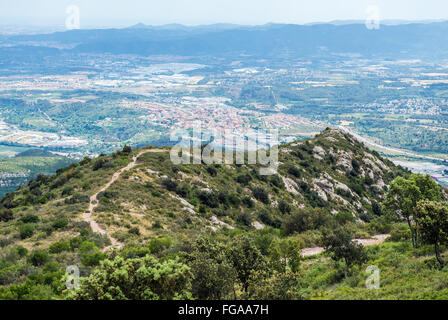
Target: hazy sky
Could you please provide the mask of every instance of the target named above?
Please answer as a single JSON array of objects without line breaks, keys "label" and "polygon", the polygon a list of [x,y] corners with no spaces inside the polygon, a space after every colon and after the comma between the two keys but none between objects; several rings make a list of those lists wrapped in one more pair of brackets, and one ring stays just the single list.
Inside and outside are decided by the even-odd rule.
[{"label": "hazy sky", "polygon": [[381,19],[401,19],[412,20],[435,19],[448,19],[448,0],[442,0],[37,0],[0,0],[0,24],[55,25],[64,25],[66,17],[66,7],[71,4],[79,6],[81,27],[92,26],[110,26],[131,25],[139,22],[156,25],[170,23],[179,23],[191,25],[216,23],[261,24],[270,22],[281,23],[295,23],[299,24],[320,21],[356,19],[365,19],[367,15],[366,10],[371,4],[379,7]]}]

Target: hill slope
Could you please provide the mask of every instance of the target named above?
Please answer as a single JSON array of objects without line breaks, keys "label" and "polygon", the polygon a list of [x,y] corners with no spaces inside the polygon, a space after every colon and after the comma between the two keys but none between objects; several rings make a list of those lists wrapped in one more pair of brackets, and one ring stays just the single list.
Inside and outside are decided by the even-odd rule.
[{"label": "hill slope", "polygon": [[[122,151],[92,159],[85,159],[79,163],[58,171],[56,175],[49,177],[41,177],[2,199],[0,205],[13,214],[12,218],[0,224],[0,231],[3,235],[3,246],[12,242],[30,248],[45,248],[58,239],[74,237],[81,231],[91,233],[89,222],[82,216],[92,208],[90,217],[103,231],[104,245],[108,244],[108,240],[115,239],[120,243],[145,242],[155,237],[177,238],[220,229],[248,229],[269,226],[279,228],[282,224],[282,219],[290,213],[301,208],[315,208],[316,212],[346,219],[355,219],[360,222],[369,220],[380,210],[377,204],[384,197],[387,186],[395,176],[408,174],[405,170],[395,166],[389,161],[370,151],[352,137],[341,131],[328,129],[313,139],[282,145],[279,149],[279,167],[278,174],[270,176],[257,175],[257,165],[174,165],[170,160],[168,149],[159,149],[144,153],[146,149],[134,150],[128,154]],[[24,216],[37,216],[39,221],[33,224],[29,236],[22,236]],[[133,166],[129,165],[138,153],[142,153]],[[114,181],[107,188],[103,188],[115,175]],[[63,227],[53,227],[59,222]],[[120,170],[128,165],[129,170]]]}]

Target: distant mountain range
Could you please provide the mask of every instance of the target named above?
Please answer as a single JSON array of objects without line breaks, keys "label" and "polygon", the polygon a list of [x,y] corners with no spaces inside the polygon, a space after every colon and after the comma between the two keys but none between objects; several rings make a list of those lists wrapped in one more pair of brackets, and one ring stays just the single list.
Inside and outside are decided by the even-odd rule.
[{"label": "distant mountain range", "polygon": [[259,26],[243,26],[228,24],[219,24],[192,27],[175,24],[160,26],[150,26],[139,24],[124,29],[105,29],[75,30],[39,35],[4,36],[1,42],[9,46],[14,45],[19,47],[24,45],[43,46],[58,44],[62,47],[71,47],[63,50],[75,53],[99,53],[153,55],[208,55],[219,56],[231,54],[246,54],[258,56],[274,56],[287,53],[291,55],[309,56],[335,54],[356,54],[367,57],[396,58],[445,57],[448,52],[448,43],[447,38],[448,22],[413,23],[400,21],[387,21],[377,30],[369,30],[364,24],[357,21],[332,22],[334,23],[308,25],[270,24]]}]

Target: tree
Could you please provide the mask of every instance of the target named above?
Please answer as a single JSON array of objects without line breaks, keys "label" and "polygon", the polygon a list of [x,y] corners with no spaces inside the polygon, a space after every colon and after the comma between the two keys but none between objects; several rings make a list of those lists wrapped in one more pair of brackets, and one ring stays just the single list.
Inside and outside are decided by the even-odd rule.
[{"label": "tree", "polygon": [[298,209],[292,212],[292,214],[285,216],[282,221],[282,229],[285,234],[289,235],[296,233],[306,232],[304,231],[318,229],[324,226],[327,226],[331,223],[332,217],[325,209],[319,208],[305,208],[303,209]]},{"label": "tree", "polygon": [[150,255],[146,255],[145,257],[139,258],[128,259],[118,256],[111,260],[106,260],[102,261],[100,266],[87,278],[82,278],[80,289],[64,292],[66,299],[83,300],[156,300],[191,299],[191,293],[189,292],[191,275],[189,267],[175,259],[161,261]]},{"label": "tree", "polygon": [[125,145],[122,150],[123,153],[128,154],[132,152],[132,148],[130,146],[126,145]]},{"label": "tree", "polygon": [[441,201],[442,197],[442,191],[440,187],[435,180],[430,177],[429,175],[413,174],[412,174],[410,178],[410,179],[414,181],[416,185],[419,189],[421,193],[423,199],[433,201]]},{"label": "tree", "polygon": [[347,229],[339,228],[332,231],[328,230],[324,232],[323,237],[323,245],[326,252],[330,253],[331,257],[335,261],[344,260],[345,264],[345,270],[344,272],[346,278],[350,269],[354,265],[363,263],[366,259],[366,255],[363,246],[353,241],[352,235]]},{"label": "tree", "polygon": [[228,251],[227,256],[235,271],[239,280],[242,283],[244,291],[247,292],[248,287],[249,283],[249,279],[252,272],[265,269],[266,265],[266,261],[259,250],[248,236],[244,235],[245,236],[240,236],[231,242]]},{"label": "tree", "polygon": [[445,263],[441,260],[439,247],[442,242],[448,241],[448,205],[444,203],[425,200],[418,202],[415,212],[415,218],[418,223],[421,236],[424,242],[434,245],[435,253],[437,260],[442,268]]},{"label": "tree", "polygon": [[301,252],[301,245],[298,241],[291,239],[287,238],[285,239],[277,239],[272,242],[269,250],[269,254],[271,262],[276,270],[280,272],[287,272],[288,269],[294,272],[297,271],[302,257]]},{"label": "tree", "polygon": [[387,208],[395,214],[398,218],[406,220],[410,229],[413,247],[416,247],[418,242],[418,235],[417,231],[418,227],[414,222],[414,210],[418,201],[423,200],[440,201],[442,196],[440,186],[430,177],[428,175],[424,176],[416,174],[412,174],[409,179],[405,179],[402,177],[397,177],[391,184],[384,203]]},{"label": "tree", "polygon": [[193,252],[188,256],[189,261],[188,265],[190,266],[193,275],[192,288],[193,297],[201,300],[206,299],[218,300],[235,297],[234,286],[236,278],[236,274],[226,256],[226,248],[224,243],[205,238],[199,238],[195,243],[193,247]]}]

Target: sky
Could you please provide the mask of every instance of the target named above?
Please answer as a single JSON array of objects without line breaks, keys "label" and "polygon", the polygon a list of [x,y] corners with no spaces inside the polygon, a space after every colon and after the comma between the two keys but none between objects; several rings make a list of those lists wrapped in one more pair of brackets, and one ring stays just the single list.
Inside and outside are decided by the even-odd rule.
[{"label": "sky", "polygon": [[76,5],[79,9],[79,15],[80,27],[123,26],[141,23],[156,25],[175,23],[194,25],[218,23],[229,23],[251,25],[256,25],[268,23],[288,23],[301,24],[313,22],[326,22],[336,20],[365,20],[371,13],[369,7],[375,6],[381,20],[388,19],[418,20],[435,19],[448,19],[448,0],[442,0],[37,0],[0,0],[0,24],[19,25],[64,25],[67,18],[66,8],[70,5]]}]

